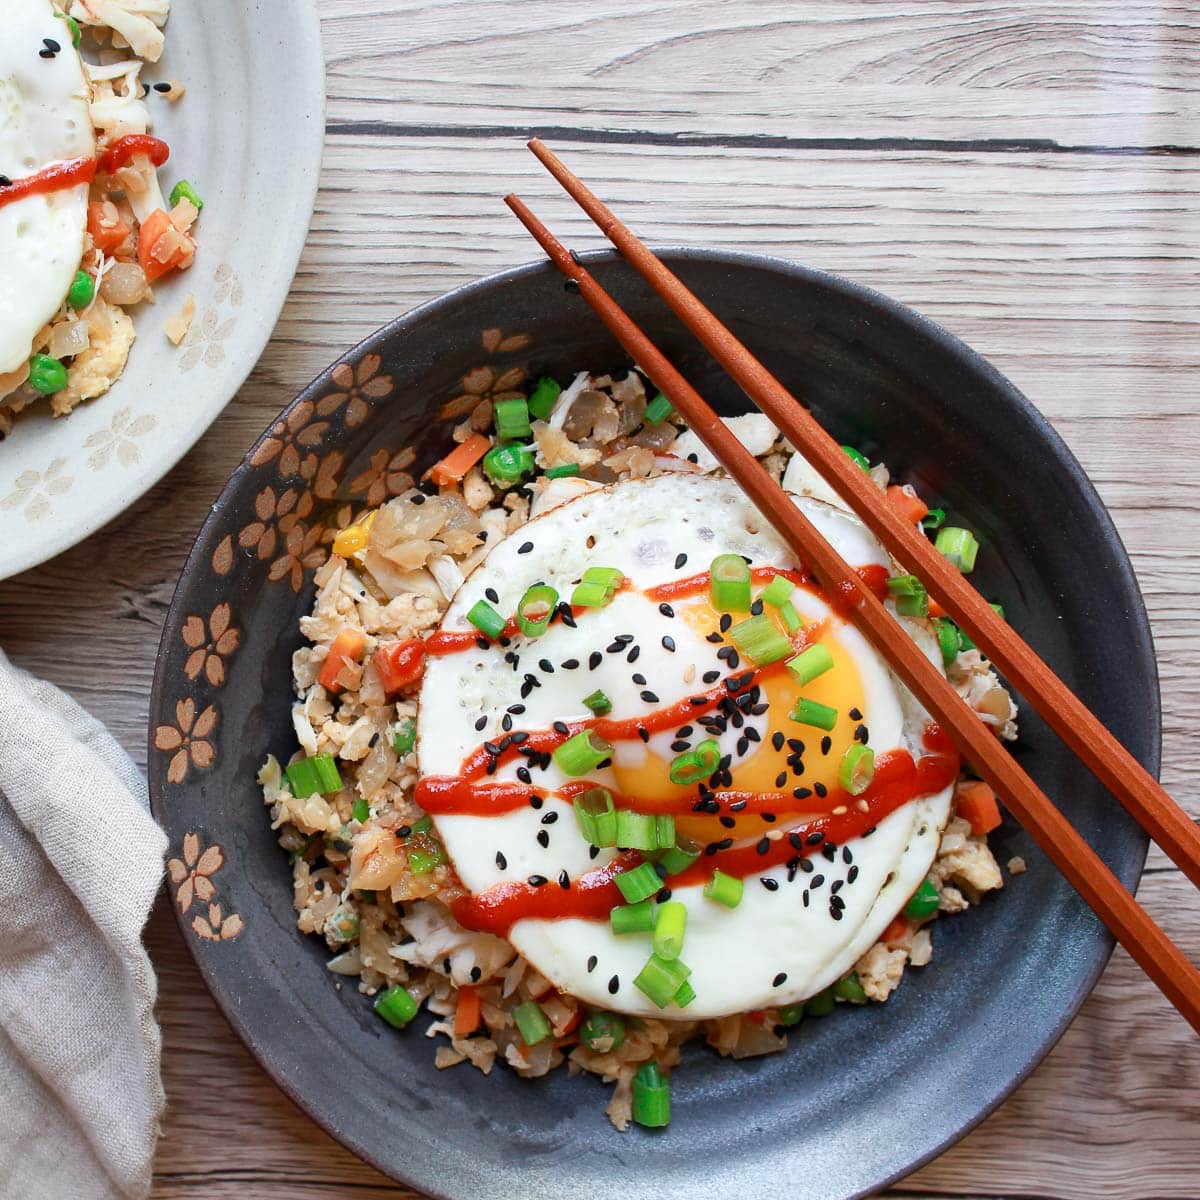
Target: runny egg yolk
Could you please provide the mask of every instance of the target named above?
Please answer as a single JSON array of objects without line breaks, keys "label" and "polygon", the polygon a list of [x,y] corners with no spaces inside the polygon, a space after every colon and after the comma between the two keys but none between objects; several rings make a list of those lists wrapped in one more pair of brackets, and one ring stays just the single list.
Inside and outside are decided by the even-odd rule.
[{"label": "runny egg yolk", "polygon": [[[787,796],[772,812],[777,819],[769,823],[756,814],[729,812],[725,804],[721,815],[689,814],[676,817],[676,831],[704,844],[732,836],[736,840],[761,837],[766,831],[784,829],[810,813],[829,810],[815,795],[812,802],[793,797],[796,787],[814,790],[817,783],[832,792],[837,787],[838,766],[863,718],[849,716],[851,711],[866,714],[862,679],[854,658],[827,620],[816,630],[810,630],[810,643],[820,642],[830,650],[834,666],[802,687],[785,665],[786,659],[763,668],[757,682],[768,708],[762,718],[748,718],[748,723],[758,722],[761,740],[752,744],[744,757],[735,755],[731,764],[732,783],[722,790]],[[669,779],[670,763],[648,746],[641,757],[620,755],[613,766],[620,795],[636,808],[638,800],[685,802],[688,807],[698,798],[698,787],[675,785]],[[704,596],[676,607],[676,613],[702,638],[719,629],[720,615]],[[795,722],[789,715],[801,696],[837,710],[837,724],[829,731]],[[721,740],[723,752],[729,753],[738,732],[731,727]],[[788,740],[804,744],[799,769],[787,761],[797,752]],[[693,722],[692,747],[710,735]],[[743,658],[733,675],[743,674],[754,667]],[[775,733],[781,733],[785,739],[780,749],[774,749]],[[734,817],[735,826],[722,825],[719,816]],[[777,616],[768,606],[766,610],[782,631]],[[821,752],[825,737],[829,739],[827,751]]]}]

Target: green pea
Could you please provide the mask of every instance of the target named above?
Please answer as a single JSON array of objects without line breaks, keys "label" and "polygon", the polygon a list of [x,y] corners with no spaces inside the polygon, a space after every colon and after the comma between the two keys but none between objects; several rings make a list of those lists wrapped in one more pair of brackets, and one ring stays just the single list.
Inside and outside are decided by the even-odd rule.
[{"label": "green pea", "polygon": [[904,915],[913,920],[923,920],[937,912],[939,904],[939,896],[936,888],[929,879],[925,879],[903,909]]},{"label": "green pea", "polygon": [[857,1004],[867,1003],[868,997],[857,974],[853,972],[834,984],[833,989],[836,997]]},{"label": "green pea", "polygon": [[93,300],[96,288],[94,279],[87,272],[78,271],[67,295],[68,305],[77,313],[85,309]]},{"label": "green pea", "polygon": [[35,354],[30,361],[29,385],[35,390],[44,395],[49,395],[59,392],[67,386],[68,378],[67,368],[58,360],[44,354]]},{"label": "green pea", "polygon": [[805,1005],[805,1017],[823,1017],[828,1015],[833,1011],[835,1004],[835,990],[831,987],[810,998]]},{"label": "green pea", "polygon": [[182,199],[187,199],[199,212],[203,209],[204,203],[189,180],[180,180],[174,186],[170,194],[169,200],[172,207],[176,206]]}]

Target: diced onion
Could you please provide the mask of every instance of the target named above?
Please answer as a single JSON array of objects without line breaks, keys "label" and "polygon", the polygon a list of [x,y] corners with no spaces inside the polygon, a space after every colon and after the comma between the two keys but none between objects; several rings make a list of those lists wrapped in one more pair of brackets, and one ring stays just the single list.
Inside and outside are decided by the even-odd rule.
[{"label": "diced onion", "polygon": [[100,292],[103,299],[109,303],[125,306],[135,304],[147,298],[151,293],[145,274],[140,265],[133,263],[116,262],[107,272],[101,285]]},{"label": "diced onion", "polygon": [[60,323],[52,328],[48,353],[52,358],[62,359],[72,357],[87,349],[89,342],[88,324],[85,320],[80,319],[73,321]]}]

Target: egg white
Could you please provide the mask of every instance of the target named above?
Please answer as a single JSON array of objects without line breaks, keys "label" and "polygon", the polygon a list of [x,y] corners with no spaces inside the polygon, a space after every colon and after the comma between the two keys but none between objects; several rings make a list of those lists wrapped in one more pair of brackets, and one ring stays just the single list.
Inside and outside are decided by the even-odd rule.
[{"label": "egg white", "polygon": [[[35,174],[52,164],[94,155],[96,142],[88,104],[89,90],[67,24],[56,16],[50,0],[5,0],[0,48],[0,173],[13,181]],[[16,370],[29,358],[34,337],[60,307],[80,265],[84,247],[89,186],[79,185],[45,195],[31,196],[0,207],[0,375]],[[53,58],[40,57],[46,38],[58,43],[60,50]]]},{"label": "egg white", "polygon": [[[744,553],[757,566],[794,567],[794,557],[733,481],[722,477],[674,474],[612,485],[553,508],[496,545],[456,596],[443,621],[444,630],[470,629],[465,613],[491,589],[497,610],[510,615],[528,586],[545,581],[565,598],[588,565],[616,566],[639,590],[620,592],[606,608],[581,615],[578,631],[555,622],[541,639],[514,638],[510,649],[521,657],[515,671],[498,645],[429,659],[421,692],[417,748],[422,775],[457,775],[463,759],[486,739],[499,739],[508,706],[524,704],[512,728],[538,729],[590,715],[580,701],[596,687],[606,691],[618,719],[641,715],[705,689],[699,676],[709,668],[728,673],[712,645],[680,619],[666,619],[640,590],[705,571],[716,553]],[[698,885],[672,891],[690,912],[683,954],[697,997],[686,1011],[657,1009],[632,983],[651,950],[648,936],[613,936],[607,924],[572,919],[519,921],[510,932],[513,945],[557,987],[595,1005],[646,1016],[710,1017],[796,1002],[819,991],[851,968],[920,883],[932,861],[951,800],[949,790],[908,803],[882,820],[870,837],[851,839],[831,863],[821,853],[789,884],[784,865],[760,873],[780,886],[772,892],[751,874],[738,909],[727,910],[704,898]],[[539,810],[529,807],[498,817],[438,816],[435,823],[464,885],[474,893],[538,873],[553,882],[563,870],[573,879],[611,859],[611,850],[592,860],[569,803],[551,795]],[[831,613],[820,597],[800,589],[794,599],[807,620],[829,618],[860,675],[875,753],[899,747],[917,751],[927,717],[860,634]],[[856,518],[809,496],[795,501],[852,566],[890,563],[886,553]],[[841,921],[829,916],[829,887],[857,866],[856,880],[839,891],[845,905]],[[622,634],[632,634],[640,651],[635,664],[609,649]],[[535,783],[551,792],[566,780],[555,766],[535,774]],[[617,746],[617,768],[648,751],[639,741]],[[769,713],[746,721],[765,739],[782,719]],[[906,621],[934,662],[941,660],[926,628]],[[670,760],[670,732],[653,737],[649,749]],[[646,701],[630,677],[637,670],[655,697]],[[815,876],[825,876],[804,907],[801,893]],[[615,788],[613,768],[588,776]],[[742,730],[722,734],[722,750],[728,752]],[[495,778],[513,778],[517,762],[500,766]],[[542,685],[520,693],[528,671]],[[589,670],[588,655],[600,651],[601,665]],[[793,724],[787,736],[814,733]],[[573,671],[561,665],[572,657],[581,661]],[[543,659],[555,668],[549,674],[536,665]]]}]

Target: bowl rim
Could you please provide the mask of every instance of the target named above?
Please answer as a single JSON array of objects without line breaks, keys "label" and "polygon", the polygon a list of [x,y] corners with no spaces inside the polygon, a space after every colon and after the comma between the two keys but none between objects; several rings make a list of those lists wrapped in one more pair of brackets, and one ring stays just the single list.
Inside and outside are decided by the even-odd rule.
[{"label": "bowl rim", "polygon": [[[1068,445],[1037,407],[1004,374],[952,332],[910,306],[855,280],[773,255],[671,244],[652,244],[651,250],[669,263],[696,262],[771,271],[812,286],[833,291],[909,327],[917,335],[933,342],[961,368],[982,379],[987,386],[1002,391],[1047,441],[1103,533],[1117,551],[1120,582],[1137,601],[1129,623],[1149,668],[1145,683],[1153,698],[1148,768],[1157,778],[1161,768],[1162,713],[1160,680],[1148,612],[1128,551],[1099,493]],[[318,394],[336,362],[355,360],[399,334],[476,295],[556,268],[544,259],[510,267],[460,285],[405,312],[366,336],[311,380],[270,422],[231,474],[196,535],[164,620],[151,692],[147,735],[149,754],[153,755],[154,717],[163,700],[165,653],[184,616],[183,592],[212,527],[221,520],[226,499],[251,469],[254,451],[270,436],[270,428],[302,402]],[[385,1176],[409,1186],[417,1186],[439,1200],[459,1200],[459,1195],[431,1179],[413,1183],[400,1175],[366,1141],[328,1115],[315,1111],[276,1061],[262,1054],[239,1009],[223,997],[215,958],[201,954],[177,905],[170,905],[182,937],[218,1010],[259,1066],[291,1102],[328,1135]],[[865,1200],[930,1163],[979,1125],[1019,1088],[1055,1047],[1079,1012],[1110,960],[1116,940],[1104,929],[1102,944],[1051,1029],[985,1105],[954,1123],[944,1138],[896,1171],[846,1200]],[[1142,851],[1121,881],[1133,892],[1143,874],[1150,838],[1141,832]],[[585,265],[622,262],[615,249],[594,249],[578,254]],[[160,824],[165,823],[164,802],[150,772],[150,810]]]}]

